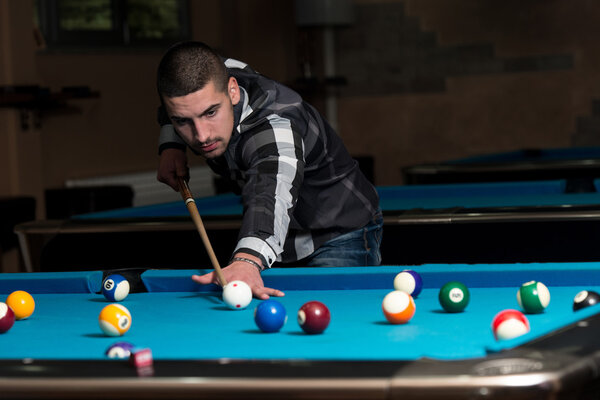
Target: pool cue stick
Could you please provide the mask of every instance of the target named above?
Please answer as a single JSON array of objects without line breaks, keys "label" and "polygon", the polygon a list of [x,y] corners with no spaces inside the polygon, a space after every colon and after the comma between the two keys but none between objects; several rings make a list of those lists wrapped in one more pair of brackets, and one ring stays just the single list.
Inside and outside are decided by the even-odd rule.
[{"label": "pool cue stick", "polygon": [[178,181],[181,195],[186,204],[187,208],[196,227],[201,237],[218,279],[223,287],[228,284],[224,276],[209,239],[194,199],[191,193],[187,183],[184,178],[178,177]]}]

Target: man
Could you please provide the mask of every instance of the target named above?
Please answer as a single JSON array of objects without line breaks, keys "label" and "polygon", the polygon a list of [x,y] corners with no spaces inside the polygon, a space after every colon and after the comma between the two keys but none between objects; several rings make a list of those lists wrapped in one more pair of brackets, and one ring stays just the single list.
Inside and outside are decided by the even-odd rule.
[{"label": "man", "polygon": [[[261,299],[284,295],[280,290],[264,287],[260,272],[275,262],[301,261],[305,266],[342,266],[377,265],[381,262],[379,249],[382,227],[382,221],[377,192],[360,171],[356,161],[351,158],[340,139],[313,107],[304,102],[298,94],[288,88],[257,73],[244,63],[231,59],[223,59],[205,44],[198,42],[184,42],[170,48],[159,64],[157,82],[162,105],[159,110],[160,136],[158,180],[178,190],[177,177],[188,177],[186,147],[207,160],[207,164],[218,174],[230,180],[239,187],[244,208],[242,225],[233,257],[223,271],[226,280],[244,280],[251,288],[254,296]],[[218,283],[215,273],[196,275],[191,278],[201,284]]]}]

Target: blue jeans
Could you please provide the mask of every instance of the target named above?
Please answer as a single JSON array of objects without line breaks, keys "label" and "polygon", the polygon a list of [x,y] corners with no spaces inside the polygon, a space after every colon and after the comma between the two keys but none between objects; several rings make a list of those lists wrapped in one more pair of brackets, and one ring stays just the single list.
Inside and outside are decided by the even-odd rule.
[{"label": "blue jeans", "polygon": [[381,261],[380,247],[383,230],[383,219],[380,212],[368,225],[360,229],[346,233],[328,241],[305,260],[304,265],[311,267],[344,267],[380,265]]}]

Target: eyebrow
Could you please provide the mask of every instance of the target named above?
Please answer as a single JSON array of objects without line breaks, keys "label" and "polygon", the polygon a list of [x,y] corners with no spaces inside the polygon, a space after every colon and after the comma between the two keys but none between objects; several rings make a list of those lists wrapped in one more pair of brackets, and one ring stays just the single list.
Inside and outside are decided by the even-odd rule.
[{"label": "eyebrow", "polygon": [[[217,110],[221,107],[221,103],[216,103],[211,105],[198,115],[201,117],[204,116],[209,113]],[[189,117],[174,115],[170,115],[171,118],[174,119],[178,120],[189,119]]]}]

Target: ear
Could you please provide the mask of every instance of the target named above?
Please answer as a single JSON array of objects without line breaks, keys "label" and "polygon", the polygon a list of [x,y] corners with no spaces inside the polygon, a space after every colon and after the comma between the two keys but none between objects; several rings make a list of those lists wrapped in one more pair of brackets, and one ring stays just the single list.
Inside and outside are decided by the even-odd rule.
[{"label": "ear", "polygon": [[233,105],[237,105],[240,100],[241,96],[240,95],[240,89],[236,79],[234,77],[230,77],[229,80],[227,87],[228,94],[230,98]]}]

